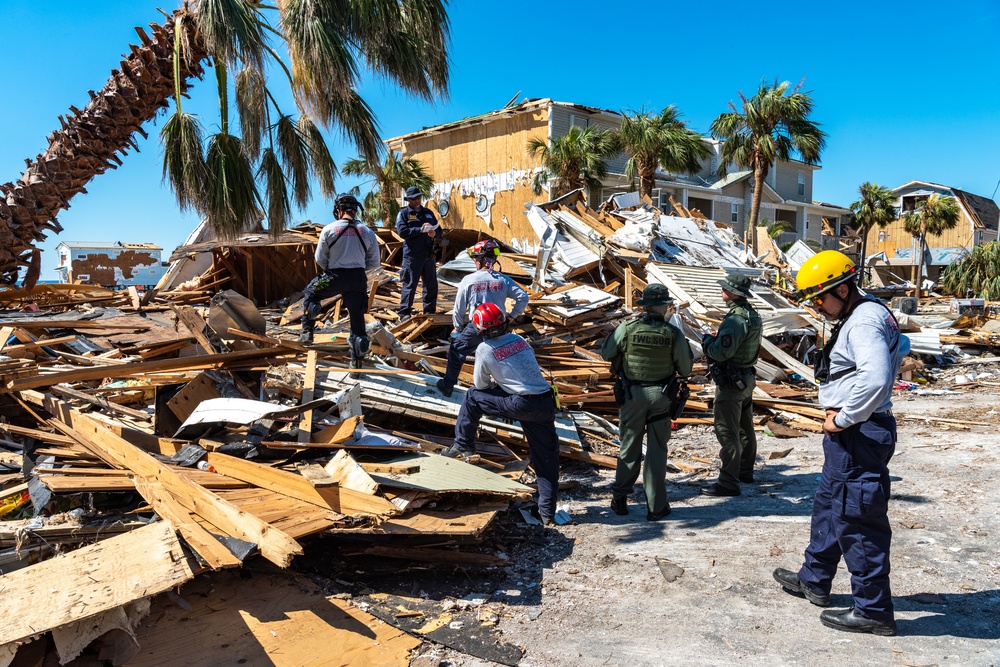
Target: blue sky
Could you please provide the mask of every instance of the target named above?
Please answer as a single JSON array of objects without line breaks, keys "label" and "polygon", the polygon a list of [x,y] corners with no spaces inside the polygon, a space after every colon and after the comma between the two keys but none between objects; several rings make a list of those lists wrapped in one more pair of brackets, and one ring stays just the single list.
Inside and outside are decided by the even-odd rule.
[{"label": "blue sky", "polygon": [[[703,133],[740,90],[751,93],[763,79],[802,80],[816,101],[814,117],[830,136],[814,185],[814,198],[846,206],[854,200],[859,183],[869,180],[892,187],[913,179],[938,182],[990,197],[1000,180],[1000,60],[996,46],[1000,28],[1000,4],[993,0],[971,0],[955,5],[923,1],[809,3],[778,0],[762,4],[722,1],[717,3],[486,1],[456,0],[450,6],[452,78],[450,99],[433,104],[411,100],[383,80],[367,79],[361,91],[377,113],[385,138],[496,109],[513,97],[544,97],[616,110],[678,106],[693,128]],[[88,89],[99,90],[136,36],[132,27],[163,19],[156,8],[173,9],[170,0],[100,0],[93,2],[0,0],[6,27],[0,50],[5,69],[4,94],[0,99],[0,181],[15,181],[24,170],[24,159],[37,155],[69,105],[85,106]],[[54,279],[55,246],[61,241],[155,242],[169,254],[198,222],[193,214],[181,214],[161,179],[160,118],[144,128],[151,136],[125,158],[123,166],[94,179],[59,218],[66,231],[43,242],[43,279]],[[218,122],[214,76],[197,83],[185,108],[200,114],[210,127]],[[330,220],[329,204],[318,197],[292,220]],[[338,164],[356,154],[332,132],[330,143]],[[343,177],[338,190],[357,184]]]}]

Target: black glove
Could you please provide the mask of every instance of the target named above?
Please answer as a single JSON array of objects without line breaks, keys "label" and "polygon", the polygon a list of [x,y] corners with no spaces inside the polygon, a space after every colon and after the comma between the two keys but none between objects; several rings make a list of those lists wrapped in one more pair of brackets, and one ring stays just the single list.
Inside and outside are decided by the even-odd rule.
[{"label": "black glove", "polygon": [[521,313],[523,314],[517,316],[512,319],[513,324],[517,325],[521,325],[526,324],[532,321],[531,316],[525,313]]}]

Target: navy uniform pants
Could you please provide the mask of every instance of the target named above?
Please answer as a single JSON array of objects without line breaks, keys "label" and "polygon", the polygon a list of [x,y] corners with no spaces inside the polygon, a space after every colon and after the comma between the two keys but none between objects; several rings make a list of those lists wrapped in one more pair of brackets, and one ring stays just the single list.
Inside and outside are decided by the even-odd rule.
[{"label": "navy uniform pants", "polygon": [[303,325],[316,319],[309,315],[311,304],[317,311],[322,300],[340,294],[349,315],[351,334],[356,337],[365,337],[365,321],[364,316],[367,311],[368,299],[368,289],[366,271],[362,268],[351,268],[341,269],[333,268],[313,278],[304,290],[304,312],[302,318]]},{"label": "navy uniform pants", "polygon": [[842,556],[850,573],[855,609],[864,617],[882,621],[893,620],[894,614],[889,582],[891,529],[887,516],[890,483],[887,465],[894,452],[896,437],[896,422],[890,413],[877,413],[867,421],[824,437],[823,445],[825,458],[819,485],[813,503],[810,541],[799,576],[800,580],[811,589],[828,594]]},{"label": "navy uniform pants", "polygon": [[447,365],[445,374],[441,381],[449,390],[455,386],[463,365],[468,356],[474,355],[479,345],[483,342],[483,338],[479,331],[469,322],[450,343],[447,358]]},{"label": "navy uniform pants", "polygon": [[399,315],[404,316],[411,314],[417,286],[419,281],[423,279],[423,312],[428,315],[436,312],[438,289],[436,270],[436,263],[434,255],[426,256],[414,256],[404,253],[401,271],[401,292],[399,308]]},{"label": "navy uniform pants", "polygon": [[539,514],[546,517],[554,517],[558,488],[559,467],[558,437],[555,428],[555,406],[552,392],[525,396],[509,394],[498,386],[487,389],[470,388],[460,409],[455,428],[455,444],[464,449],[473,450],[475,446],[475,436],[482,416],[499,417],[518,421],[523,429],[529,448],[530,463],[537,477]]}]

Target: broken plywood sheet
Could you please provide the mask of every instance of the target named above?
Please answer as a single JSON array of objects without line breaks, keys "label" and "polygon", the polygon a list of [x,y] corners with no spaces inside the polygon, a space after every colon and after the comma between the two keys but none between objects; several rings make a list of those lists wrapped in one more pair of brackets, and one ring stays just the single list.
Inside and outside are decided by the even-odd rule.
[{"label": "broken plywood sheet", "polygon": [[394,458],[386,463],[393,465],[417,467],[414,472],[402,473],[370,473],[372,479],[384,487],[410,489],[432,492],[459,492],[493,494],[513,497],[528,496],[534,492],[532,488],[463,461],[434,454],[411,453]]},{"label": "broken plywood sheet", "polygon": [[193,579],[197,565],[184,551],[171,526],[164,522],[159,522],[25,568],[0,577],[0,589],[9,593],[0,597],[0,613],[5,620],[0,627],[0,645],[24,640],[57,627],[111,610],[136,600],[160,593]]},{"label": "broken plywood sheet", "polygon": [[393,667],[409,665],[409,653],[421,644],[419,640],[344,601],[325,597],[316,585],[304,578],[256,571],[249,585],[237,574],[221,572],[203,576],[179,592],[185,606],[162,596],[153,601],[151,614],[137,632],[141,651],[128,665],[139,667],[163,667],[181,664],[200,665],[275,665],[279,667],[297,667],[327,665],[364,665],[368,667]]},{"label": "broken plywood sheet", "polygon": [[421,509],[401,517],[393,517],[374,527],[365,527],[337,530],[338,533],[343,532],[371,534],[406,535],[427,534],[442,538],[447,536],[458,537],[477,537],[481,535],[499,512],[504,511],[508,508],[508,503],[481,503],[476,506],[464,506],[458,509]]},{"label": "broken plywood sheet", "polygon": [[[328,391],[337,391],[356,385],[360,387],[362,394],[383,406],[409,411],[412,415],[443,423],[455,424],[466,392],[465,387],[456,386],[452,397],[445,397],[435,389],[436,377],[418,373],[396,376],[390,374],[374,375],[363,374],[356,378],[352,374],[328,370],[319,376],[318,386]],[[560,445],[576,449],[582,449],[580,437],[572,420],[557,413],[555,423],[556,430]],[[523,432],[518,422],[511,423],[485,416],[480,423],[481,429],[493,432],[500,430],[516,434],[523,438]],[[387,369],[392,367],[378,366]]]},{"label": "broken plywood sheet", "polygon": [[567,326],[592,316],[599,312],[617,308],[621,302],[620,298],[589,285],[578,285],[569,289],[560,291],[555,295],[549,295],[547,299],[557,298],[566,300],[568,304],[578,303],[579,305],[546,305],[538,307],[538,313],[558,321]]}]

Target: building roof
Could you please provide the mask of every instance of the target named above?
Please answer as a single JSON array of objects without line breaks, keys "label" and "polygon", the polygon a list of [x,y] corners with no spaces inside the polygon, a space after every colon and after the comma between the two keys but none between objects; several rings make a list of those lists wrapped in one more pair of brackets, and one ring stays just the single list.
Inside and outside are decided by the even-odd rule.
[{"label": "building roof", "polygon": [[991,199],[964,191],[952,188],[956,196],[964,205],[978,227],[982,227],[994,231],[998,230],[998,225],[1000,225],[1000,207]]},{"label": "building roof", "polygon": [[506,118],[552,105],[556,105],[583,111],[590,114],[611,115],[621,118],[621,114],[615,111],[571,103],[554,101],[550,98],[534,98],[526,99],[519,103],[507,106],[501,109],[443,124],[424,128],[418,131],[413,132],[386,139],[385,143],[390,146],[412,138],[430,136],[475,125],[486,124],[502,118]]},{"label": "building roof", "polygon": [[929,189],[940,189],[952,192],[972,219],[975,227],[988,229],[994,231],[1000,229],[1000,208],[992,199],[970,193],[950,186],[925,181],[913,180],[891,190],[894,194],[902,190],[918,186],[929,186]]},{"label": "building roof", "polygon": [[64,241],[57,244],[57,249],[61,246],[65,246],[70,249],[110,249],[121,248],[135,250],[162,250],[162,247],[149,243],[124,243],[119,241],[113,242],[88,242],[84,241],[78,242],[70,242]]}]

